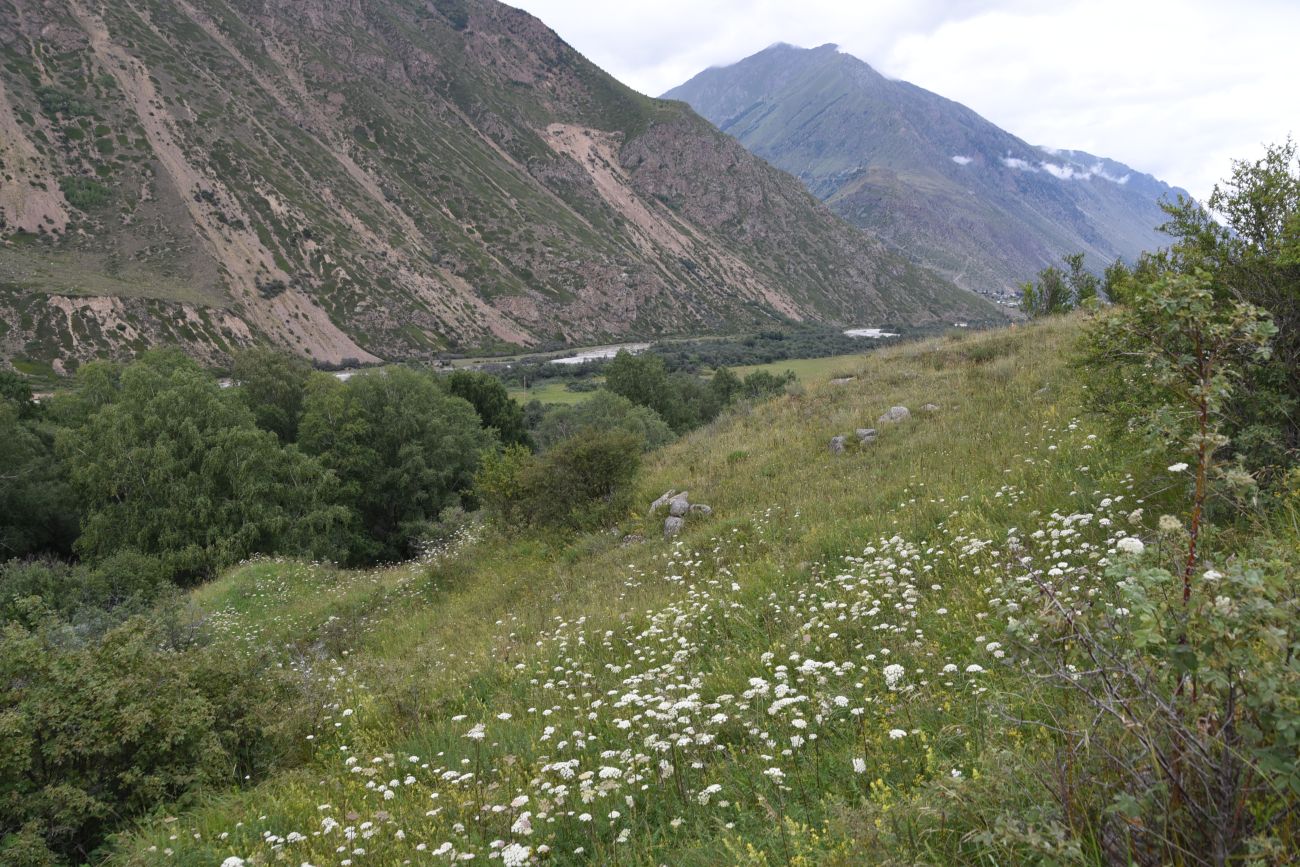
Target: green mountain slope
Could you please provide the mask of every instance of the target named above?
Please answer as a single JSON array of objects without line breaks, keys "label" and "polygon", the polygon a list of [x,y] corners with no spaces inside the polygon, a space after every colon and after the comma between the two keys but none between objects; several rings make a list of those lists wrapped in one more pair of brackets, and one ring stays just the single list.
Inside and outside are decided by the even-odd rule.
[{"label": "green mountain slope", "polygon": [[52,363],[57,370],[94,355],[127,353],[154,343],[177,343],[210,360],[251,341],[275,342],[322,362],[428,357],[446,350],[593,341],[807,318],[839,322],[920,321],[991,314],[981,301],[890,253],[823,209],[794,179],[767,166],[681,105],[640,97],[589,63],[533,17],[490,0],[315,0],[274,4],[259,0],[0,0],[0,358]]},{"label": "green mountain slope", "polygon": [[865,63],[829,45],[809,50],[779,44],[733,65],[706,70],[663,96],[685,101],[755,153],[804,180],[811,190],[845,218],[886,238],[921,263],[934,268],[968,289],[999,295],[1066,254],[1083,250],[1093,268],[1166,245],[1168,239],[1154,228],[1166,220],[1157,202],[1184,192],[1116,162],[1075,151],[1053,151],[1029,145],[961,105],[910,84],[885,78]]},{"label": "green mountain slope", "polygon": [[[608,533],[567,541],[471,534],[427,563],[359,573],[280,562],[255,563],[195,591],[194,607],[233,649],[279,653],[300,673],[313,710],[300,723],[305,767],[173,818],[157,818],[123,841],[116,864],[219,864],[232,855],[253,863],[398,864],[474,852],[480,862],[511,844],[528,848],[539,863],[631,865],[973,863],[989,856],[988,844],[971,839],[1003,810],[1029,806],[1046,797],[1026,768],[1054,749],[1053,731],[1008,724],[984,690],[1014,690],[1021,675],[994,655],[1003,629],[989,596],[1020,556],[1087,563],[1106,553],[1115,530],[1142,531],[1122,517],[1135,506],[1121,448],[1100,448],[1092,426],[1073,421],[1080,408],[1066,360],[1078,323],[1060,322],[889,348],[844,365],[847,383],[811,382],[805,390],[733,415],[651,456],[640,498],[645,504],[671,486],[714,508],[676,541],[662,541],[656,523],[629,515],[622,528],[648,538],[627,546]],[[894,403],[918,408],[931,400],[942,408],[882,429],[874,446],[837,456],[827,450],[828,437],[867,424]],[[1038,550],[1031,532],[1059,526],[1070,552]],[[893,690],[882,672],[902,665],[907,678]],[[1000,852],[999,863],[1024,863],[1024,853]],[[1076,525],[1079,511],[1108,517]]]}]

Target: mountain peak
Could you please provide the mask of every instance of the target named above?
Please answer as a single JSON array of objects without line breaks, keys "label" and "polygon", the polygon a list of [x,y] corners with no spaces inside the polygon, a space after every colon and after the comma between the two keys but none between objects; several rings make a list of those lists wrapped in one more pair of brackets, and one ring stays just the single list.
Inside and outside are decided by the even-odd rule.
[{"label": "mountain peak", "polygon": [[1180,192],[1120,163],[1080,152],[1037,148],[999,128],[966,107],[909,83],[887,79],[861,60],[831,46],[759,54],[724,68],[705,71],[665,95],[686,102],[758,155],[793,174],[848,221],[890,239],[919,262],[940,271],[967,288],[1001,297],[1065,254],[1084,250],[1093,268],[1161,246],[1166,239],[1154,228],[1166,219],[1158,204],[1160,197]]}]

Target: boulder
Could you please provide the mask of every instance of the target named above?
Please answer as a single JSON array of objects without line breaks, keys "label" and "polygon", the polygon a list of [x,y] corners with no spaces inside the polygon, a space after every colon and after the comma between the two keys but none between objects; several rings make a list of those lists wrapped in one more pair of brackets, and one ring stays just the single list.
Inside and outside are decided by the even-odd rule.
[{"label": "boulder", "polygon": [[928,403],[921,407],[922,411],[929,413],[937,412],[941,408],[937,405],[932,403]]},{"label": "boulder", "polygon": [[665,538],[670,538],[679,534],[684,526],[684,519],[680,517],[672,516],[665,519],[663,531]]},{"label": "boulder", "polygon": [[708,516],[712,514],[712,510],[710,506],[696,503],[698,504],[690,504],[689,513],[693,515]]},{"label": "boulder", "polygon": [[874,442],[878,435],[878,430],[871,428],[858,428],[855,432],[860,444],[868,444]]},{"label": "boulder", "polygon": [[909,408],[902,406],[893,406],[883,415],[877,421],[878,425],[882,425],[900,422],[908,420],[911,414]]},{"label": "boulder", "polygon": [[842,435],[838,435],[831,438],[829,447],[832,454],[842,454],[845,450],[846,437]]},{"label": "boulder", "polygon": [[650,506],[648,512],[652,516],[661,509],[667,507],[670,501],[673,497],[678,495],[676,489],[670,489],[654,501]]},{"label": "boulder", "polygon": [[683,517],[689,512],[691,507],[686,497],[686,493],[683,493],[669,500],[668,506],[670,517]]}]

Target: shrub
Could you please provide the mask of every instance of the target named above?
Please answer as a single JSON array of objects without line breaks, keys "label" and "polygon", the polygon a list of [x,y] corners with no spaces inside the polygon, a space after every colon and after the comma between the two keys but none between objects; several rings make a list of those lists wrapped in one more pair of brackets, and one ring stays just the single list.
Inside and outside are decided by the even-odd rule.
[{"label": "shrub", "polygon": [[0,863],[94,862],[109,834],[162,804],[180,802],[205,787],[227,788],[261,778],[303,733],[292,728],[307,717],[286,712],[296,693],[290,674],[264,660],[215,645],[180,647],[157,622],[135,617],[106,634],[102,641],[85,646],[58,620],[44,617],[34,629],[11,623],[0,631],[0,716],[5,737],[0,738]]},{"label": "shrub", "polygon": [[604,526],[626,513],[630,503],[633,482],[639,469],[642,440],[634,434],[624,431],[587,431],[558,443],[542,456],[532,456],[518,446],[487,457],[476,479],[476,488],[483,502],[503,521],[509,524],[553,529],[590,530]]},{"label": "shrub", "polygon": [[[97,634],[134,613],[141,613],[168,594],[172,587],[166,566],[158,560],[135,552],[121,551],[96,564],[76,565],[53,559],[15,560],[0,564],[0,622],[19,620],[33,625],[28,618],[32,610],[54,612],[84,633]],[[32,605],[32,598],[39,600],[39,605]]]}]

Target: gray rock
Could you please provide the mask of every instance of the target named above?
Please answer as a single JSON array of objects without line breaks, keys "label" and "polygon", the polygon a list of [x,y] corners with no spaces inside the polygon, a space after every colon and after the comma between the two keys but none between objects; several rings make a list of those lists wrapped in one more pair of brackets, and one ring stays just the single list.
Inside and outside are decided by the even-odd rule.
[{"label": "gray rock", "polygon": [[621,546],[626,547],[646,541],[644,537],[638,534],[627,534],[621,538]]},{"label": "gray rock", "polygon": [[712,510],[710,506],[698,503],[690,505],[689,513],[695,515],[708,516],[712,514]]},{"label": "gray rock", "polygon": [[853,381],[857,378],[853,376],[846,376],[844,377],[840,377],[834,378],[829,381],[831,385],[842,385]]},{"label": "gray rock", "polygon": [[901,422],[909,419],[911,414],[908,408],[903,406],[894,406],[878,419],[877,424],[882,425]]},{"label": "gray rock", "polygon": [[937,412],[941,408],[937,405],[932,403],[928,403],[921,407],[922,411],[929,413]]},{"label": "gray rock", "polygon": [[671,516],[665,519],[663,531],[665,538],[670,538],[679,534],[684,526],[684,519],[680,517]]},{"label": "gray rock", "polygon": [[841,454],[844,452],[845,448],[846,437],[842,435],[838,435],[831,438],[829,447],[832,454]]},{"label": "gray rock", "polygon": [[670,500],[677,495],[676,489],[670,489],[653,502],[649,508],[648,513],[653,516],[659,510],[668,506]]},{"label": "gray rock", "polygon": [[855,432],[860,444],[867,444],[875,441],[878,435],[878,430],[871,428],[858,428]]},{"label": "gray rock", "polygon": [[683,517],[690,511],[691,507],[684,494],[669,501],[669,515],[672,517]]}]

